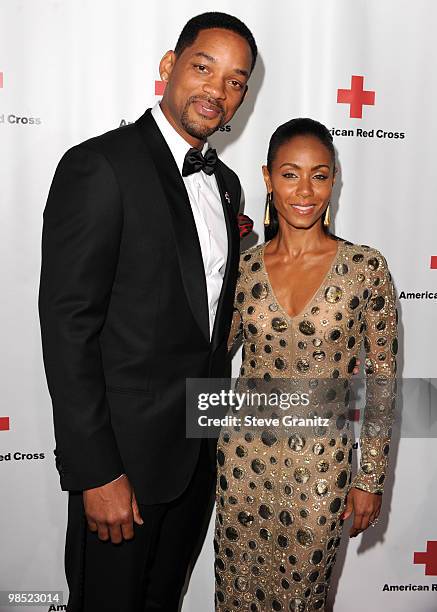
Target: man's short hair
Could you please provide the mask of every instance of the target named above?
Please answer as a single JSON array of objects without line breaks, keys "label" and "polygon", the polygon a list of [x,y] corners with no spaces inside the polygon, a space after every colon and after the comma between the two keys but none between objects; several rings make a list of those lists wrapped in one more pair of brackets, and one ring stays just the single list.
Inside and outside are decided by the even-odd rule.
[{"label": "man's short hair", "polygon": [[231,15],[220,12],[207,12],[194,17],[187,22],[180,34],[174,52],[179,56],[183,51],[194,43],[200,31],[208,29],[219,28],[229,30],[239,35],[245,39],[251,48],[252,58],[251,73],[254,68],[258,52],[255,40],[249,28],[239,19]]}]

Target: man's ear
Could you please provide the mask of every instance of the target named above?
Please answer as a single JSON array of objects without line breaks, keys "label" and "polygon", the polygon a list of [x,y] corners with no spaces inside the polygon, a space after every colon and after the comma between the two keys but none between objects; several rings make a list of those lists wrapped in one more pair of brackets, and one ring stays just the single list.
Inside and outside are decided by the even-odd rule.
[{"label": "man's ear", "polygon": [[163,81],[168,81],[171,74],[173,70],[176,60],[176,54],[171,49],[165,53],[160,62],[159,66],[159,70],[160,76]]}]

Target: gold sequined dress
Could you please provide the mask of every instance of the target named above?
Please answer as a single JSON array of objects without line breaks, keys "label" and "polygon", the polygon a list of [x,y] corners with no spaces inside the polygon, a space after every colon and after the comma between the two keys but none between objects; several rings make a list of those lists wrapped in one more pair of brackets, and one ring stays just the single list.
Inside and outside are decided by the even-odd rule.
[{"label": "gold sequined dress", "polygon": [[[242,252],[230,344],[243,332],[243,360],[236,388],[256,388],[259,382],[277,386],[280,379],[289,385],[299,381],[310,390],[323,389],[305,410],[307,414],[334,418],[334,428],[256,428],[226,427],[222,429],[217,446],[218,474],[216,496],[217,507],[215,532],[216,610],[223,612],[299,611],[324,610],[330,577],[341,535],[343,522],[339,517],[344,510],[346,493],[352,486],[374,493],[382,493],[386,470],[394,406],[397,341],[397,310],[394,290],[385,258],[375,249],[338,239],[338,250],[323,283],[301,313],[291,318],[278,302],[271,287],[264,263],[264,243]],[[352,480],[351,471],[353,438],[348,417],[349,401],[345,394],[340,401],[321,403],[329,381],[344,389],[350,380],[363,341],[366,352],[366,402],[360,434],[361,457],[358,472]]]}]

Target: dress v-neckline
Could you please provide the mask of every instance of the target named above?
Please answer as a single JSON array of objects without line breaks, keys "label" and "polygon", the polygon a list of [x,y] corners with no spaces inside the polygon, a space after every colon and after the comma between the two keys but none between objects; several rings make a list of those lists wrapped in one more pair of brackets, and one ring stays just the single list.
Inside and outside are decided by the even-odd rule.
[{"label": "dress v-neckline", "polygon": [[278,307],[290,322],[304,315],[313,303],[324,286],[327,280],[332,273],[333,269],[336,264],[339,257],[343,241],[339,239],[338,240],[337,250],[326,273],[323,278],[320,284],[310,299],[305,305],[301,311],[291,317],[288,312],[281,304],[277,298],[270,279],[265,262],[264,253],[266,246],[271,242],[269,241],[261,245],[261,255],[262,269],[270,289],[272,295]]}]

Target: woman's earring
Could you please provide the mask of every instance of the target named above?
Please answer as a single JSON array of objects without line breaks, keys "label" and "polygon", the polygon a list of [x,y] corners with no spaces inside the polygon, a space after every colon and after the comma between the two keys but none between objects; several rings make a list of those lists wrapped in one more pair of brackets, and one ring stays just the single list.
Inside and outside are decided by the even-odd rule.
[{"label": "woman's earring", "polygon": [[328,203],[328,207],[326,208],[323,223],[324,227],[329,227],[330,223],[330,203]]},{"label": "woman's earring", "polygon": [[271,204],[273,200],[272,193],[268,191],[266,198],[266,205],[265,210],[264,225],[266,226],[270,225],[270,204]]}]

